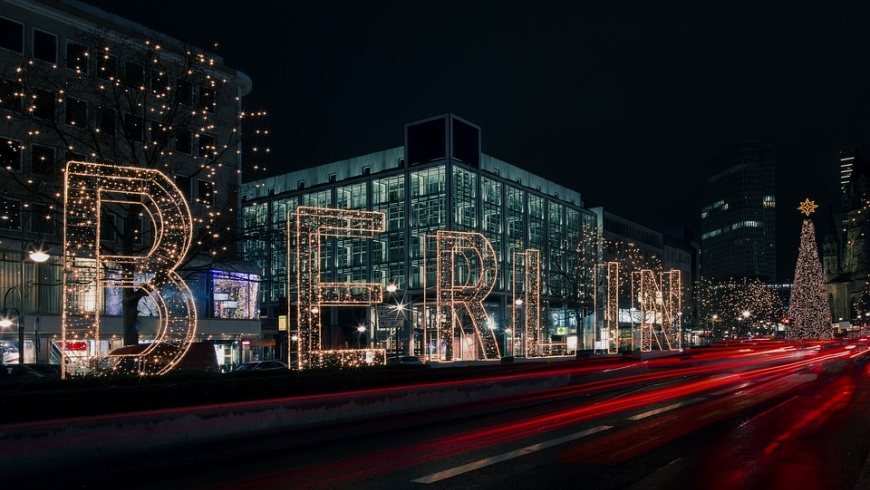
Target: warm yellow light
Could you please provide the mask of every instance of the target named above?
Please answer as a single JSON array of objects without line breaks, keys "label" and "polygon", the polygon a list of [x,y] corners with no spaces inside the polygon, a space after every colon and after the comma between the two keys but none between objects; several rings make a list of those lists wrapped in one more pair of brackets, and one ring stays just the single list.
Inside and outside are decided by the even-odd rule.
[{"label": "warm yellow light", "polygon": [[46,262],[50,257],[48,253],[38,250],[34,251],[31,251],[29,255],[30,259],[35,262],[40,263]]},{"label": "warm yellow light", "polygon": [[8,328],[9,327],[12,325],[12,321],[10,319],[6,318],[2,319],[0,319],[0,327]]}]

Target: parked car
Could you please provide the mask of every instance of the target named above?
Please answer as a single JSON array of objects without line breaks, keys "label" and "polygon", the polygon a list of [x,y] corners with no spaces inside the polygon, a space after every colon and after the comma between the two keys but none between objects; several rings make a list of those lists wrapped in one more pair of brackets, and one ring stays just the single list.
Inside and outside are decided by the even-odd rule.
[{"label": "parked car", "polygon": [[414,366],[425,367],[429,367],[429,365],[422,362],[420,358],[416,356],[393,356],[387,358],[387,365]]},{"label": "parked car", "polygon": [[60,378],[60,373],[59,366],[48,364],[20,364],[14,363],[10,364],[0,365],[0,377],[31,378]]},{"label": "parked car", "polygon": [[272,371],[281,369],[288,370],[289,368],[287,364],[281,361],[273,360],[267,360],[265,361],[252,361],[241,364],[235,368],[234,368],[232,372]]}]

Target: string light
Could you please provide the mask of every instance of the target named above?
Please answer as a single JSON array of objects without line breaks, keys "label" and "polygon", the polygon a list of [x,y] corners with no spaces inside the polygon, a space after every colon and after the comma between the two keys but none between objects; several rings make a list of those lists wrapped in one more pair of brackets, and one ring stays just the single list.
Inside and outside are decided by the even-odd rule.
[{"label": "string light", "polygon": [[[523,330],[525,334],[524,355],[530,357],[542,355],[539,348],[542,337],[542,331],[540,309],[541,302],[540,279],[541,272],[540,251],[536,249],[528,249],[524,252],[515,252],[512,267],[514,281],[513,288],[513,305],[525,305],[526,313],[523,324]],[[522,294],[520,297],[517,282],[518,276],[523,278]],[[516,308],[514,308],[514,325],[516,325]],[[522,267],[521,272],[517,269]]]},{"label": "string light", "polygon": [[[130,373],[163,374],[172,369],[190,347],[196,328],[196,312],[191,291],[175,270],[186,255],[192,240],[193,220],[184,195],[166,175],[157,170],[135,167],[71,161],[66,166],[64,189],[64,214],[61,345],[66,346],[68,342],[99,342],[100,334],[103,288],[139,288],[154,301],[158,315],[158,328],[154,341],[143,350],[129,355],[135,362],[124,363]],[[144,254],[126,255],[105,253],[101,247],[104,207],[114,205],[139,206],[153,232],[153,244]],[[79,364],[70,367],[77,371],[94,372],[98,352],[89,352],[86,356],[70,360]],[[66,366],[66,352],[63,348],[61,363]]]},{"label": "string light", "polygon": [[[680,278],[681,274],[680,270],[672,270],[660,273],[658,282],[655,272],[648,269],[632,272],[633,293],[634,303],[639,306],[641,318],[640,331],[641,344],[640,351],[645,352],[651,352],[654,342],[659,350],[681,350],[680,324],[681,318],[679,313],[681,309]],[[656,335],[657,330],[660,335]]]},{"label": "string light", "polygon": [[619,262],[607,262],[607,269],[606,295],[605,310],[605,327],[607,334],[607,338],[608,354],[614,354],[618,352],[619,344],[619,298],[620,294],[619,267]]},{"label": "string light", "polygon": [[826,339],[832,337],[832,318],[825,288],[825,278],[822,266],[819,258],[813,222],[808,217],[817,206],[807,198],[798,209],[807,216],[803,221],[799,249],[789,307],[789,316],[791,320],[791,327],[788,333],[788,338],[794,340]]},{"label": "string light", "polygon": [[[323,236],[346,237],[372,237],[385,231],[385,214],[380,212],[300,206],[288,214],[289,241],[287,250],[295,250],[295,265],[293,255],[289,256],[288,270],[295,272],[297,291],[297,334],[298,340],[295,344],[298,356],[298,369],[335,364],[350,366],[371,359],[385,359],[385,350],[382,356],[377,350],[327,351],[321,350],[321,323],[320,318],[323,306],[357,306],[377,304],[383,302],[383,292],[381,283],[323,282],[321,272],[321,241]],[[291,357],[295,343],[289,343]]]}]

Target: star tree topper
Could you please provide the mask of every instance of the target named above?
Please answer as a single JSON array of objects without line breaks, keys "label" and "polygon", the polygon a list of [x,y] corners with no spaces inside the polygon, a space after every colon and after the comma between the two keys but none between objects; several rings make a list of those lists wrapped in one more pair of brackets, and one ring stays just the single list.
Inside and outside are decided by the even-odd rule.
[{"label": "star tree topper", "polygon": [[812,201],[807,198],[805,201],[800,204],[797,209],[802,213],[808,216],[815,211],[818,206]]}]

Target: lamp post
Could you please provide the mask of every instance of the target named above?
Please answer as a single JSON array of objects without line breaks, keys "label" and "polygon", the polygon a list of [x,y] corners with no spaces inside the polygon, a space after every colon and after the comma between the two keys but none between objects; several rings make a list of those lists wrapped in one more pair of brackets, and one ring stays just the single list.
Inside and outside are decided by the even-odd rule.
[{"label": "lamp post", "polygon": [[[396,361],[398,364],[398,326],[394,325],[394,343],[393,348],[395,355]],[[385,287],[391,298],[395,294],[398,289],[397,285],[391,282]]]},{"label": "lamp post", "polygon": [[[517,313],[519,313],[519,325],[523,324],[522,316],[521,318],[523,301],[522,299],[516,299],[514,304],[515,308],[514,321],[513,329],[511,329],[511,346],[512,354],[516,355],[515,354],[516,346],[515,341],[515,337],[516,333],[519,328],[517,321]],[[524,357],[526,352],[523,352]]]},{"label": "lamp post", "polygon": [[362,334],[366,331],[366,327],[363,325],[359,325],[357,328],[357,333],[358,331],[357,338],[357,349],[361,348],[361,338]]},{"label": "lamp post", "polygon": [[[23,291],[25,283],[25,266],[24,253],[27,248],[27,242],[22,241],[21,246],[22,256],[20,262],[20,284],[16,286],[11,286],[6,290],[3,300],[3,317],[0,321],[0,326],[7,328],[12,325],[12,320],[7,316],[10,311],[14,310],[17,316],[18,324],[18,340],[19,364],[25,363],[24,354],[24,333],[25,327],[22,312],[24,308]],[[28,254],[29,259],[37,264],[47,261],[51,256],[40,249],[33,249]],[[18,308],[8,308],[8,296],[13,289],[17,292],[18,298]]]},{"label": "lamp post", "polygon": [[[8,288],[4,295],[3,304],[3,317],[0,321],[0,326],[7,328],[12,325],[12,320],[7,316],[10,311],[14,310],[17,316],[18,332],[18,355],[19,353],[18,364],[24,364],[24,324],[21,313],[22,297],[20,289],[16,285]],[[19,308],[11,308],[7,307],[7,302],[9,293],[14,290],[18,293],[19,301]]]}]

